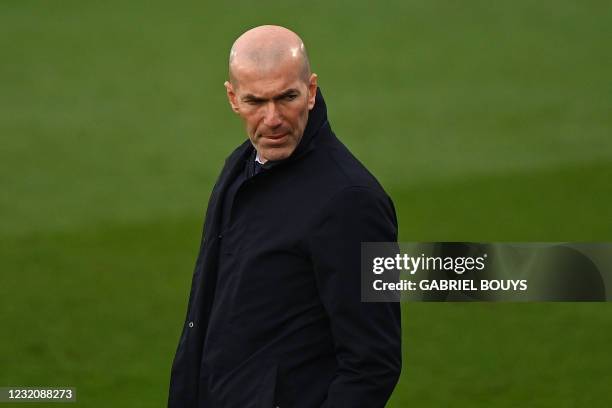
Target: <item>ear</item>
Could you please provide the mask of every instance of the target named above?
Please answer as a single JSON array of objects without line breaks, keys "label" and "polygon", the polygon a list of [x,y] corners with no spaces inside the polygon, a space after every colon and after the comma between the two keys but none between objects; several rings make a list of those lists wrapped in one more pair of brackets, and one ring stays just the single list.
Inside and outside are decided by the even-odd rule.
[{"label": "ear", "polygon": [[238,107],[236,95],[232,84],[228,81],[227,80],[224,84],[226,91],[229,103],[232,109],[235,113],[239,113],[239,107]]},{"label": "ear", "polygon": [[308,89],[308,109],[311,110],[314,106],[316,97],[317,89],[317,75],[314,73],[312,73],[309,80]]}]

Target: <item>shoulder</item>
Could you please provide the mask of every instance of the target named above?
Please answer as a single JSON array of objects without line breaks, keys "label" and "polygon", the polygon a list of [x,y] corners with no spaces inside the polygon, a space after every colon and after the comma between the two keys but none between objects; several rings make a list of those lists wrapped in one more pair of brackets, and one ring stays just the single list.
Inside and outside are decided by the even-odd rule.
[{"label": "shoulder", "polygon": [[231,164],[242,157],[248,152],[252,149],[252,145],[248,139],[245,141],[237,147],[226,157],[225,161],[225,165]]},{"label": "shoulder", "polygon": [[376,178],[349,150],[333,133],[329,133],[318,144],[305,164],[310,173],[309,182],[316,185],[314,189],[319,197],[318,204],[313,209],[317,214],[317,219],[324,219],[330,217],[347,220],[351,219],[368,218],[376,214],[380,215],[396,224],[396,217],[393,202]]},{"label": "shoulder", "polygon": [[252,145],[248,139],[232,151],[225,159],[224,164],[219,175],[219,179],[217,181],[225,176],[230,170],[233,167],[240,161],[246,159],[246,156],[251,153],[252,149]]},{"label": "shoulder", "polygon": [[397,218],[392,201],[383,191],[364,186],[349,186],[339,191],[331,197],[326,197],[313,218],[307,236],[312,247],[312,242],[319,242],[330,246],[330,239],[338,239],[343,240],[347,243],[366,242],[391,242],[397,240]]},{"label": "shoulder", "polygon": [[383,188],[375,177],[349,150],[332,132],[317,144],[317,147],[313,153],[313,162],[311,167],[321,181],[321,184],[327,185],[329,191],[328,196],[338,196],[358,194],[367,194],[375,196],[388,196]]}]

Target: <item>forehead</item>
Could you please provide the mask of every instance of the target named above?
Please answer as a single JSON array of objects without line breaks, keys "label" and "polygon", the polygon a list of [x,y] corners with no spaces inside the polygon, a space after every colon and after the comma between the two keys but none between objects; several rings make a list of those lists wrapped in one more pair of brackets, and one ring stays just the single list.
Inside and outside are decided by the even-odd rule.
[{"label": "forehead", "polygon": [[265,66],[252,63],[248,63],[236,65],[233,69],[233,75],[236,81],[236,92],[241,94],[248,93],[263,97],[271,97],[289,88],[299,88],[304,85],[300,74],[301,65],[296,61],[291,59],[287,59],[276,64],[272,64]]}]

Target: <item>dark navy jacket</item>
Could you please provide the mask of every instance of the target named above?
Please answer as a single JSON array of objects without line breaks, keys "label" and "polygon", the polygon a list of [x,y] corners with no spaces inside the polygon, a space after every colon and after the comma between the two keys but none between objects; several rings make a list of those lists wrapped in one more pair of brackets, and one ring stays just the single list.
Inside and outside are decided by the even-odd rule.
[{"label": "dark navy jacket", "polygon": [[[294,153],[285,160],[265,163],[263,172],[241,180],[229,202],[223,203],[229,186],[250,164],[253,157],[253,146],[247,141],[230,155],[212,192],[205,220],[203,237],[195,268],[186,318],[172,367],[168,407],[173,408],[211,407],[216,408],[375,408],[384,406],[398,379],[401,367],[401,342],[400,309],[398,303],[365,303],[360,301],[360,242],[397,241],[397,222],[392,202],[376,180],[336,137],[329,126],[324,99],[319,90],[304,133]],[[224,207],[226,223],[222,222]]]}]

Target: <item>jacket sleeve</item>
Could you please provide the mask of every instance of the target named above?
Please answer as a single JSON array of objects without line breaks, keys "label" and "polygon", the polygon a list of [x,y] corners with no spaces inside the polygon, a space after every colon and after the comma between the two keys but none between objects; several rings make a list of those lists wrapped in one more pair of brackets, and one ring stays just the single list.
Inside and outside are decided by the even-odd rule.
[{"label": "jacket sleeve", "polygon": [[397,222],[391,201],[385,194],[366,187],[349,187],[332,198],[318,223],[314,226],[309,238],[309,247],[314,267],[320,297],[329,318],[338,366],[322,408],[371,408],[384,407],[399,378],[401,367],[401,320],[399,303],[371,303],[361,302],[361,286],[360,266],[361,242],[397,242]]}]

